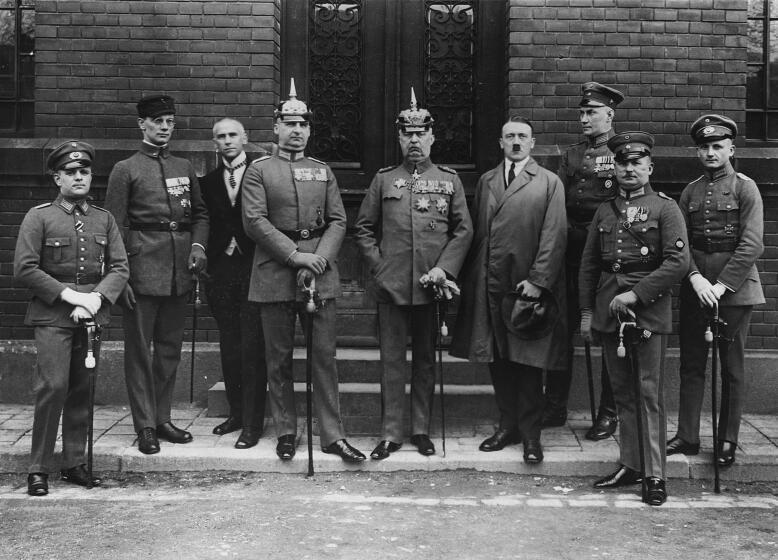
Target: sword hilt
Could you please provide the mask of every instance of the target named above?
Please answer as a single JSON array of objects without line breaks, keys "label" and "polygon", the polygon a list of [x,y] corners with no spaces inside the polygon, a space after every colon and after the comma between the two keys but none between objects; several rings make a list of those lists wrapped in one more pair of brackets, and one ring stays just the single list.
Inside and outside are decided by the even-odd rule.
[{"label": "sword hilt", "polygon": [[317,303],[317,292],[315,286],[315,278],[312,278],[309,283],[303,285],[302,290],[305,300],[305,312],[311,314],[316,312],[318,308]]}]

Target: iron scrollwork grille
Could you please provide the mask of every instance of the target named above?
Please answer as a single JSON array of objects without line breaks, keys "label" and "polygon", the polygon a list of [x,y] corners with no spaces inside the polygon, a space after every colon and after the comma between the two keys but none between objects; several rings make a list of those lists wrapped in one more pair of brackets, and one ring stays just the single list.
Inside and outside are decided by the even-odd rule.
[{"label": "iron scrollwork grille", "polygon": [[472,134],[475,99],[475,76],[476,8],[477,0],[460,1],[425,0],[426,29],[425,34],[425,92],[427,107],[435,119],[435,133],[436,141],[432,148],[432,156],[435,161],[450,163],[471,163],[473,159]]},{"label": "iron scrollwork grille", "polygon": [[310,153],[329,162],[359,162],[361,158],[360,147],[362,143],[362,72],[363,32],[362,28],[363,0],[335,1],[328,2],[312,0],[309,25],[309,60],[310,64],[309,85],[309,105],[313,113],[313,129],[308,148]]}]

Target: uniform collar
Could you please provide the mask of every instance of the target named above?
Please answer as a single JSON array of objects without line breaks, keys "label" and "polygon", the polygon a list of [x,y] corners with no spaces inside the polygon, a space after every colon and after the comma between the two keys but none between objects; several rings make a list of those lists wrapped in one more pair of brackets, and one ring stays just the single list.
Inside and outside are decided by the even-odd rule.
[{"label": "uniform collar", "polygon": [[601,134],[594,137],[587,137],[590,147],[594,148],[599,147],[607,143],[610,138],[615,135],[615,131],[611,128],[606,132]]},{"label": "uniform collar", "polygon": [[169,155],[169,143],[162,146],[157,146],[147,142],[144,140],[141,145],[141,152],[148,156],[153,157],[160,157],[167,158]]},{"label": "uniform collar", "polygon": [[641,187],[632,191],[626,191],[619,187],[619,196],[625,200],[629,200],[643,196],[647,194],[652,191],[648,183]]},{"label": "uniform collar", "polygon": [[283,159],[291,162],[295,162],[305,158],[304,151],[296,152],[291,151],[279,148],[278,151],[277,156]]},{"label": "uniform collar", "polygon": [[84,199],[80,201],[76,202],[72,202],[67,200],[60,194],[55,201],[55,205],[59,207],[68,214],[72,214],[76,208],[80,209],[82,213],[86,214],[88,212],[89,206],[88,202]]},{"label": "uniform collar", "polygon": [[416,170],[421,174],[433,167],[433,163],[429,157],[424,160],[420,162],[415,164],[410,162],[406,160],[403,160],[402,166],[410,175]]},{"label": "uniform collar", "polygon": [[711,181],[717,181],[734,173],[734,169],[729,161],[722,167],[711,171],[706,169],[704,173],[707,178]]}]

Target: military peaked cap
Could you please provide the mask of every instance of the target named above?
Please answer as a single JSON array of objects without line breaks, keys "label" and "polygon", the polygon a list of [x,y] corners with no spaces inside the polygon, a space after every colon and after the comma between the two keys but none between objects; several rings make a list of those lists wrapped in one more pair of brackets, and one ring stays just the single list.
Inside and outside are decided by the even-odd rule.
[{"label": "military peaked cap", "polygon": [[615,161],[623,163],[627,161],[639,159],[645,156],[650,156],[654,143],[654,139],[651,134],[638,131],[630,131],[619,133],[610,138],[607,143],[608,148],[613,152]]},{"label": "military peaked cap", "polygon": [[61,169],[72,169],[84,167],[90,167],[94,158],[95,150],[93,146],[85,142],[76,140],[69,140],[55,147],[49,155],[47,159],[47,167],[50,171],[55,172]]},{"label": "military peaked cap", "polygon": [[738,132],[736,123],[731,119],[725,116],[716,114],[709,114],[699,117],[691,126],[690,135],[697,144],[725,138],[729,138],[734,139]]},{"label": "military peaked cap", "polygon": [[587,82],[582,85],[582,99],[578,106],[585,107],[592,107],[605,106],[613,108],[619,105],[624,99],[624,95],[619,91],[613,88],[594,82]]}]

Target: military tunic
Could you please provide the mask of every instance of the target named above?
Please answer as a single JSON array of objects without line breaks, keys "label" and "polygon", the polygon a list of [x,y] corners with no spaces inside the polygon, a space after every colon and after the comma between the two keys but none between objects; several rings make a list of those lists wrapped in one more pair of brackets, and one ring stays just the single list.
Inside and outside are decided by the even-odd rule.
[{"label": "military tunic", "polygon": [[[636,407],[642,406],[645,425],[646,475],[665,479],[665,459],[666,422],[663,398],[663,361],[667,335],[672,330],[671,289],[683,276],[689,264],[686,230],[681,212],[675,202],[664,194],[656,193],[648,184],[627,196],[619,196],[614,202],[602,204],[595,213],[582,257],[579,281],[581,309],[593,311],[592,329],[599,334],[603,347],[603,353],[610,375],[621,426],[621,463],[636,471],[640,470]],[[629,347],[629,352],[637,352],[640,371],[632,374],[629,359],[617,358],[617,335],[620,322],[610,314],[609,306],[614,297],[631,290],[639,300],[633,308],[638,329],[653,333],[649,338]],[[643,402],[637,404],[634,390],[634,374],[639,375]]]},{"label": "military tunic", "polygon": [[[63,468],[69,468],[83,464],[87,433],[89,397],[89,371],[84,364],[87,348],[87,333],[85,328],[76,326],[70,316],[74,307],[58,298],[66,287],[82,293],[99,292],[103,298],[103,304],[95,318],[99,326],[110,323],[110,305],[120,296],[129,276],[127,258],[118,227],[111,213],[84,201],[74,204],[60,196],[52,203],[37,206],[28,212],[21,225],[15,251],[14,270],[16,278],[31,290],[33,295],[24,323],[34,326],[36,345],[38,351],[35,382],[36,402],[33,428],[30,472],[46,472],[51,469],[59,419],[62,414]],[[97,359],[99,348],[95,347],[94,354]]]},{"label": "military tunic", "polygon": [[124,355],[125,377],[136,432],[168,422],[177,368],[180,362],[186,306],[193,283],[188,261],[193,242],[205,247],[208,239],[208,216],[193,167],[188,160],[170,155],[168,146],[160,147],[143,142],[138,152],[115,165],[109,177],[105,203],[123,230],[130,266],[130,285],[137,300],[134,310],[124,310],[125,351]]},{"label": "military tunic", "polygon": [[[568,226],[566,255],[566,288],[568,305],[566,318],[568,322],[567,338],[568,365],[566,370],[552,370],[548,372],[546,394],[549,405],[561,408],[566,408],[572,378],[573,356],[573,339],[579,319],[578,278],[581,255],[585,245],[588,228],[597,209],[602,203],[614,199],[618,190],[612,153],[606,143],[615,134],[612,129],[605,133],[570,146],[562,156],[558,173],[565,186],[565,202]],[[615,405],[607,370],[603,363],[601,378],[600,412],[615,416]]]},{"label": "military tunic", "polygon": [[703,338],[711,315],[711,310],[702,306],[689,280],[694,273],[699,273],[712,284],[721,283],[728,288],[719,301],[719,315],[727,324],[722,330],[719,345],[722,384],[721,407],[719,422],[719,440],[737,443],[746,387],[744,361],[745,346],[752,307],[765,302],[756,263],[763,250],[763,206],[758,187],[749,177],[735,172],[729,162],[724,168],[702,176],[691,183],[682,192],[679,203],[685,219],[692,248],[689,274],[682,284],[680,324],[680,395],[678,436],[685,441],[694,444],[699,442],[700,415],[703,403],[708,345]]},{"label": "military tunic", "polygon": [[328,265],[324,273],[316,276],[316,288],[324,303],[313,316],[313,365],[314,403],[320,427],[322,448],[345,437],[339,408],[338,375],[335,358],[336,346],[336,299],[341,293],[337,262],[338,253],[346,231],[346,215],[334,175],[327,164],[301,154],[280,149],[277,155],[260,158],[252,162],[244,174],[242,188],[243,223],[247,236],[256,243],[248,299],[260,303],[260,314],[264,336],[269,387],[269,402],[278,436],[298,433],[292,370],[295,320],[299,314],[304,326],[303,295],[297,284],[297,270],[287,262],[294,251],[315,253],[326,258]]},{"label": "military tunic", "polygon": [[409,333],[412,341],[411,412],[411,434],[429,434],[431,405],[434,388],[434,344],[437,331],[433,291],[419,283],[419,279],[432,268],[439,267],[451,278],[457,278],[472,238],[472,226],[461,181],[453,170],[435,165],[427,159],[415,165],[407,161],[399,166],[380,170],[374,178],[363,200],[356,223],[356,239],[372,275],[373,288],[378,304],[379,337],[382,367],[382,439],[398,443],[403,441],[403,418],[405,406],[406,348]]}]

